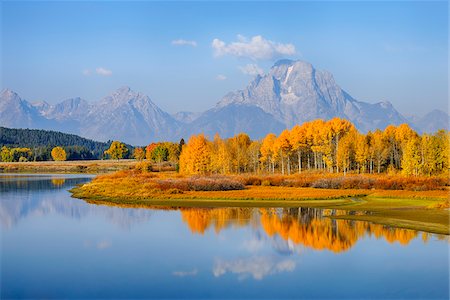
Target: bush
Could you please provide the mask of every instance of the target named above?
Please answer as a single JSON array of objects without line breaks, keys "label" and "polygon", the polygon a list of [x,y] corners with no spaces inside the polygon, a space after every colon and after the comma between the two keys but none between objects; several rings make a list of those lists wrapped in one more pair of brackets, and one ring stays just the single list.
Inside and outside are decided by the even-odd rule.
[{"label": "bush", "polygon": [[149,162],[141,161],[143,162],[140,162],[135,165],[135,169],[141,172],[152,172],[152,164]]},{"label": "bush", "polygon": [[368,189],[397,190],[407,190],[420,191],[444,189],[448,182],[445,178],[435,177],[424,178],[418,177],[406,177],[392,176],[388,177],[374,178],[367,176],[351,176],[347,177],[339,177],[321,178],[314,181],[310,186],[316,188],[341,189]]},{"label": "bush", "polygon": [[157,180],[156,184],[157,188],[167,191],[174,189],[181,191],[218,191],[237,190],[241,190],[245,188],[244,184],[240,181],[225,177],[194,177],[190,178],[170,179],[165,179]]},{"label": "bush", "polygon": [[271,186],[271,184],[270,180],[264,180],[261,182],[261,186]]}]

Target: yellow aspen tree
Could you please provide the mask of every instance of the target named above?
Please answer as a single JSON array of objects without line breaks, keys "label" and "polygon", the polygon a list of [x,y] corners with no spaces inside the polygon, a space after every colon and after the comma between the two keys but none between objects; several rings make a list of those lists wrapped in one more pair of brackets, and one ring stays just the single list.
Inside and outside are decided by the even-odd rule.
[{"label": "yellow aspen tree", "polygon": [[[414,138],[418,138],[418,134],[407,124],[405,123],[396,127],[395,132],[395,138],[397,145],[397,161],[401,163],[403,154],[403,148],[406,147],[406,143],[411,139],[414,137]],[[396,167],[401,169],[401,165],[397,164]]]},{"label": "yellow aspen tree", "polygon": [[298,173],[301,173],[302,169],[302,153],[306,151],[305,150],[307,146],[307,140],[306,127],[304,126],[295,125],[291,130],[290,133],[290,139],[292,147],[292,151],[294,151],[297,153],[298,165]]},{"label": "yellow aspen tree", "polygon": [[66,152],[63,148],[58,146],[59,147],[54,147],[51,152],[51,155],[54,161],[65,161],[67,159]]},{"label": "yellow aspen tree", "polygon": [[[334,165],[336,162],[336,156],[339,146],[340,139],[351,130],[356,130],[353,124],[347,120],[339,118],[333,118],[327,122],[331,135],[331,152],[331,159]],[[339,172],[339,167],[336,163],[336,171]]]},{"label": "yellow aspen tree", "polygon": [[449,154],[450,136],[450,132],[446,130],[439,130],[433,135],[434,141],[434,148],[433,152],[435,153],[436,159],[436,168],[437,172],[448,172],[448,168],[450,167]]},{"label": "yellow aspen tree", "polygon": [[345,135],[341,138],[340,145],[337,149],[336,158],[336,165],[342,169],[345,176],[351,167],[352,158],[354,157],[354,146],[357,135],[358,134],[356,130],[353,130],[352,132]]},{"label": "yellow aspen tree", "polygon": [[416,136],[414,136],[405,143],[403,151],[403,155],[401,164],[402,166],[402,173],[406,175],[419,175],[419,168],[421,160],[420,149],[420,139]]},{"label": "yellow aspen tree", "polygon": [[370,150],[373,154],[373,155],[377,169],[377,173],[381,172],[382,165],[386,162],[387,157],[388,157],[390,152],[389,150],[389,146],[386,139],[385,138],[385,134],[379,130],[377,130],[373,133],[372,137],[371,150]]},{"label": "yellow aspen tree", "polygon": [[183,148],[182,152],[180,156],[180,172],[186,174],[205,174],[210,172],[211,168],[211,149],[209,143],[204,134],[197,135],[193,135],[188,142]]},{"label": "yellow aspen tree", "polygon": [[145,152],[143,148],[138,147],[134,149],[133,156],[136,160],[141,161],[145,158]]},{"label": "yellow aspen tree", "polygon": [[253,141],[248,148],[248,152],[250,161],[251,168],[255,174],[259,173],[259,166],[260,154],[261,142],[257,141]]},{"label": "yellow aspen tree", "polygon": [[248,148],[251,143],[250,137],[247,134],[243,133],[239,133],[239,134],[231,138],[231,143],[233,151],[235,154],[234,158],[236,171],[239,173],[242,171],[246,171],[248,167],[248,157],[247,152]]},{"label": "yellow aspen tree", "polygon": [[113,141],[109,149],[104,152],[112,158],[110,159],[116,159],[118,160],[123,158],[124,156],[128,151],[128,150],[125,144],[120,142],[121,141]]},{"label": "yellow aspen tree", "polygon": [[437,156],[434,150],[435,146],[435,138],[427,134],[425,134],[419,137],[420,141],[420,166],[419,173],[422,175],[426,175],[431,176],[436,170],[436,160]]},{"label": "yellow aspen tree", "polygon": [[358,173],[362,172],[366,172],[366,167],[369,160],[369,137],[362,134],[358,133],[355,136],[354,144],[355,152],[355,161],[357,165]]},{"label": "yellow aspen tree", "polygon": [[292,146],[290,142],[290,134],[289,130],[286,129],[281,133],[275,141],[273,151],[275,154],[276,152],[281,162],[281,170],[282,174],[285,174],[286,170],[285,169],[285,164],[284,162],[286,157],[286,161],[287,173],[290,174],[290,157],[292,149]]},{"label": "yellow aspen tree", "polygon": [[267,168],[268,172],[274,172],[273,159],[273,145],[276,139],[276,135],[272,133],[270,133],[266,135],[266,136],[263,140],[260,148],[261,156],[260,160],[262,164],[267,163]]},{"label": "yellow aspen tree", "polygon": [[227,145],[223,139],[221,138],[219,134],[216,134],[213,141],[211,145],[211,170],[216,173],[226,174],[230,172],[230,152]]},{"label": "yellow aspen tree", "polygon": [[309,122],[309,126],[311,137],[311,149],[313,153],[314,163],[314,169],[322,169],[323,165],[322,155],[326,138],[325,138],[327,133],[326,126],[325,122],[320,119]]}]

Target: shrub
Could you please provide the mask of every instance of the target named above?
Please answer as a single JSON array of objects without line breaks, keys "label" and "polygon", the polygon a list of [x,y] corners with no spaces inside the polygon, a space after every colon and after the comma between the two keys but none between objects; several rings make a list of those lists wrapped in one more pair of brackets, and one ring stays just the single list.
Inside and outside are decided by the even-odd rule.
[{"label": "shrub", "polygon": [[373,189],[371,188],[386,190],[405,190],[422,191],[442,189],[448,184],[448,180],[444,178],[436,177],[423,178],[419,177],[406,177],[394,176],[375,178],[367,176],[354,176],[344,177],[339,177],[320,178],[314,181],[310,186],[316,188],[341,189]]},{"label": "shrub", "polygon": [[270,180],[264,180],[261,182],[261,186],[270,186],[271,185]]},{"label": "shrub", "polygon": [[251,185],[256,186],[261,185],[261,178],[254,176],[244,176],[240,178],[240,181],[245,185]]},{"label": "shrub", "polygon": [[242,190],[246,187],[239,181],[224,177],[202,177],[198,178],[191,178],[188,183],[189,187],[189,190],[198,191],[217,191],[238,190]]},{"label": "shrub", "polygon": [[237,190],[241,190],[245,188],[244,184],[238,180],[233,179],[225,177],[192,177],[190,178],[164,179],[157,180],[156,183],[157,188],[162,189],[160,190],[168,191],[172,189],[176,189],[182,191],[218,191]]},{"label": "shrub", "polygon": [[141,161],[143,162],[140,162],[135,165],[135,169],[141,172],[152,172],[152,164],[149,162]]}]

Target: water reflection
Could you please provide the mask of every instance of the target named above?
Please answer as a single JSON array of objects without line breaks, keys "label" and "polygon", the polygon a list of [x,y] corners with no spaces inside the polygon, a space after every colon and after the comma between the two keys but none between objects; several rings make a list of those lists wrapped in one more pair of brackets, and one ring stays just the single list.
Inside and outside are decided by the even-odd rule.
[{"label": "water reflection", "polygon": [[49,175],[43,176],[0,176],[0,225],[2,234],[1,285],[0,298],[205,298],[296,298],[388,298],[433,297],[448,298],[448,244],[436,241],[445,237],[358,221],[336,220],[328,217],[345,213],[335,210],[304,208],[164,208],[140,209],[90,204],[71,197],[67,189],[91,179],[84,176]]},{"label": "water reflection", "polygon": [[246,259],[227,260],[217,259],[212,270],[215,277],[219,277],[229,272],[238,275],[238,279],[242,280],[250,276],[257,280],[262,280],[265,276],[285,272],[292,272],[296,267],[296,261],[292,259],[280,258],[265,256],[257,256]]},{"label": "water reflection", "polygon": [[[162,208],[158,210],[180,210],[181,218],[193,234],[204,234],[207,230],[212,229],[218,234],[226,228],[237,228],[250,226],[255,229],[262,229],[265,235],[271,239],[274,247],[281,253],[291,253],[295,245],[299,245],[318,250],[328,250],[336,253],[348,250],[356,244],[359,239],[368,236],[384,239],[390,243],[397,242],[405,246],[419,235],[417,231],[392,227],[360,221],[346,220],[338,220],[328,217],[349,212],[327,209],[305,208]],[[89,177],[84,177],[65,175],[59,178],[57,175],[13,176],[2,175],[0,179],[0,192],[2,196],[0,203],[0,216],[2,226],[9,229],[27,216],[36,214],[43,215],[53,212],[72,218],[80,219],[90,214],[103,215],[111,222],[123,228],[128,228],[132,225],[148,221],[153,212],[159,209],[134,209],[88,204],[79,200],[68,200],[66,190],[74,186],[89,181]],[[234,269],[230,266],[242,266],[242,263],[231,264],[221,262],[221,269]],[[258,240],[254,240],[245,246],[254,249],[258,246]],[[430,233],[421,233],[424,243],[429,239]],[[60,189],[64,196],[54,193],[54,189]],[[53,191],[48,197],[46,191]]]},{"label": "water reflection", "polygon": [[52,213],[56,213],[70,218],[79,220],[90,215],[98,215],[103,217],[112,223],[124,229],[129,229],[131,226],[148,221],[152,215],[152,211],[139,209],[129,209],[117,207],[111,207],[87,204],[83,201],[76,199],[71,199],[67,190],[75,186],[89,181],[93,177],[86,175],[59,175],[55,174],[51,175],[10,175],[0,174],[0,193],[1,197],[0,206],[0,225],[6,229],[14,227],[22,220],[30,216],[44,216]]},{"label": "water reflection", "polygon": [[[299,245],[318,250],[329,250],[337,253],[348,250],[355,245],[358,240],[366,236],[373,236],[384,239],[390,243],[397,242],[406,245],[418,236],[419,232],[413,230],[398,228],[361,221],[347,220],[338,220],[326,217],[332,215],[339,215],[344,211],[310,208],[285,208],[281,209],[269,208],[254,209],[248,208],[223,208],[201,209],[190,208],[181,210],[182,219],[193,233],[202,234],[209,228],[214,228],[216,234],[227,227],[241,227],[250,225],[259,226],[269,238],[280,237],[284,240]],[[428,240],[430,233],[421,233],[424,241]],[[252,244],[247,247],[257,247],[257,244]]]}]

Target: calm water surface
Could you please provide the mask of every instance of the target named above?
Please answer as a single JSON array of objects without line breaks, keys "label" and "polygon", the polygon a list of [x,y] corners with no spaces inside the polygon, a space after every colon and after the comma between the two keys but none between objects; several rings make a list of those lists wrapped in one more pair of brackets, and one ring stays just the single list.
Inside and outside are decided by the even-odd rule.
[{"label": "calm water surface", "polygon": [[0,175],[1,277],[1,298],[264,298],[449,298],[449,248],[448,237],[354,221],[332,220],[325,216],[339,212],[306,208],[274,209],[225,208],[221,209],[131,209],[88,204],[81,200],[71,198],[67,190],[75,185],[88,181],[90,177],[63,175]]}]

